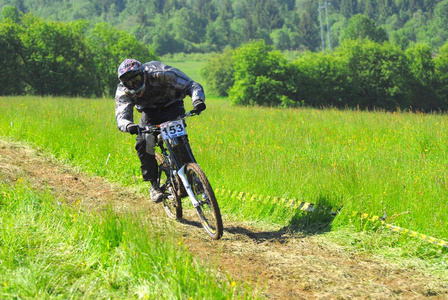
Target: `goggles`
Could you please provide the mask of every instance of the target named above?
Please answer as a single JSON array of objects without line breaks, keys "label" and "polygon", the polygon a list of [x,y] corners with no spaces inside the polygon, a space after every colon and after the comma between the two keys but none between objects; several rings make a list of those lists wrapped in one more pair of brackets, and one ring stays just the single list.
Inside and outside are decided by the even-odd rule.
[{"label": "goggles", "polygon": [[127,88],[133,90],[137,89],[142,85],[143,79],[142,75],[140,74],[138,74],[138,75],[128,80],[123,83]]}]

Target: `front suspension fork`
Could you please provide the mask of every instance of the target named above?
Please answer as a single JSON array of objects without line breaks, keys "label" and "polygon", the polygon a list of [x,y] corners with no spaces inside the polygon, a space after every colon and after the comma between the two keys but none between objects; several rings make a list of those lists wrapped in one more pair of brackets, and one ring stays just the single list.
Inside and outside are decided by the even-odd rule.
[{"label": "front suspension fork", "polygon": [[191,186],[188,181],[186,177],[185,170],[185,166],[184,164],[177,172],[185,188],[190,199],[190,200],[195,208],[199,206],[200,206],[200,204],[195,197]]}]

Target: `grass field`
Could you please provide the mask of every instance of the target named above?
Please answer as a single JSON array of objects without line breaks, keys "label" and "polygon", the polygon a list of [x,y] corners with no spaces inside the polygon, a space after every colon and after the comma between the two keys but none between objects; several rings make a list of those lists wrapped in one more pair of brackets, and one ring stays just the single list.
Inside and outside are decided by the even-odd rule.
[{"label": "grass field", "polygon": [[[365,224],[353,213],[358,212],[386,217],[386,222],[442,239],[448,239],[448,211],[447,141],[448,123],[445,115],[428,115],[403,112],[397,113],[303,109],[290,109],[231,107],[225,99],[209,97],[207,110],[200,116],[188,120],[188,130],[194,152],[214,187],[267,196],[275,196],[343,208],[331,227],[352,226],[361,230]],[[64,162],[77,166],[86,172],[141,189],[139,163],[133,148],[135,138],[117,130],[114,119],[114,103],[112,99],[80,99],[25,97],[0,98],[2,114],[0,122],[0,135],[28,142],[51,153]],[[219,199],[223,211],[230,218],[239,218],[288,226],[297,216],[295,210],[268,202],[259,203],[234,199]]]},{"label": "grass field", "polygon": [[199,264],[188,250],[176,236],[169,224],[155,224],[141,211],[118,216],[112,209],[106,209],[99,215],[83,212],[80,208],[58,205],[56,199],[49,193],[40,194],[33,192],[25,181],[19,177],[14,186],[0,182],[0,299],[7,299],[235,299],[247,299],[249,295],[230,278],[219,278],[214,267]]},{"label": "grass field", "polygon": [[[368,250],[391,247],[403,255],[443,259],[447,249],[427,243],[416,243],[414,238],[382,231],[378,221],[368,221],[373,216],[385,217],[386,222],[448,241],[448,162],[446,154],[448,149],[448,123],[445,115],[418,114],[405,112],[392,113],[326,109],[283,109],[256,107],[232,107],[226,99],[208,96],[206,111],[198,117],[188,119],[188,132],[194,153],[215,189],[243,192],[250,196],[243,200],[236,197],[220,196],[218,200],[225,220],[242,220],[266,226],[291,226],[298,230],[319,232],[331,230],[331,234],[336,240]],[[166,226],[161,229],[149,221],[142,224],[143,216],[129,215],[118,216],[109,209],[100,215],[85,214],[74,207],[60,207],[51,195],[33,192],[27,184],[19,179],[15,184],[0,182],[0,222],[2,227],[0,254],[0,296],[6,298],[22,295],[32,298],[45,298],[55,295],[65,298],[102,298],[127,297],[152,298],[164,295],[165,299],[209,299],[254,298],[249,290],[229,278],[217,278],[215,267],[199,265],[179,242]],[[115,124],[113,99],[87,99],[42,97],[0,97],[0,136],[7,139],[24,142],[80,170],[146,192],[147,186],[142,184],[138,160],[134,148],[134,136],[118,131]],[[326,215],[301,212],[283,203],[272,202],[273,197],[309,202],[342,209],[333,220]],[[353,234],[353,230],[370,234],[363,236]],[[187,98],[187,109],[192,108]],[[363,213],[370,218],[360,218]]]},{"label": "grass field", "polygon": [[198,54],[198,56],[192,55],[175,54],[171,55],[168,55],[161,58],[161,61],[167,64],[177,68],[181,70],[185,73],[192,79],[198,82],[205,86],[205,82],[202,79],[200,72],[201,67],[204,65],[204,60],[207,56],[205,55],[214,55],[212,54]]},{"label": "grass field", "polygon": [[[399,251],[403,256],[444,257],[447,249],[427,243],[418,243],[411,237],[381,230],[380,224],[373,216],[384,217],[387,223],[448,241],[448,123],[446,115],[399,112],[395,113],[326,109],[283,109],[260,107],[234,107],[224,98],[215,97],[207,93],[207,110],[198,117],[188,119],[188,131],[194,154],[216,190],[247,194],[244,199],[221,194],[218,200],[225,220],[243,220],[265,226],[284,227],[316,233],[331,230],[330,235],[338,241],[368,250]],[[0,181],[0,298],[10,298],[20,295],[32,298],[46,298],[54,294],[64,298],[151,298],[163,296],[167,299],[251,299],[250,292],[231,279],[218,278],[214,267],[199,265],[171,232],[169,224],[162,229],[136,215],[117,215],[110,209],[99,215],[86,214],[73,207],[60,207],[51,195],[33,191],[20,177],[14,185]],[[4,139],[24,142],[84,172],[145,192],[148,187],[141,182],[139,162],[134,149],[134,137],[118,131],[115,124],[113,99],[44,98],[43,97],[0,97],[0,135]],[[273,201],[274,197],[341,209],[335,218],[326,215],[302,212],[286,204]],[[175,56],[161,59],[166,63],[181,69],[192,78],[201,82],[199,69],[203,64],[193,57]],[[186,98],[187,110],[192,107]]]}]

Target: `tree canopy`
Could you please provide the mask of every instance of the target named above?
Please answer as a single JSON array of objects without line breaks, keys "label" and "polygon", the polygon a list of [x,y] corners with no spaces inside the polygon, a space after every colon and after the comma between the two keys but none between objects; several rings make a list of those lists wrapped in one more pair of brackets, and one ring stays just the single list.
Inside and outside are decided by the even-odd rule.
[{"label": "tree canopy", "polygon": [[80,20],[67,23],[52,21],[46,21],[31,13],[22,14],[13,7],[8,7],[3,15],[3,19],[0,23],[0,67],[2,71],[0,75],[0,94],[6,95],[11,94],[65,95],[74,96],[97,96],[113,94],[118,82],[116,71],[120,62],[126,58],[131,57],[143,60],[149,60],[157,58],[154,52],[138,41],[133,35],[114,28],[106,23],[98,23],[90,30],[86,21]]},{"label": "tree canopy", "polygon": [[[448,0],[291,0],[117,0],[79,0],[75,1],[57,0],[52,1],[32,0],[0,0],[0,9],[6,6],[12,6],[22,13],[32,12],[45,20],[62,21],[88,20],[91,26],[96,23],[106,22],[117,28],[133,34],[142,43],[150,46],[160,55],[178,52],[200,52],[221,51],[228,46],[235,48],[256,39],[263,39],[267,45],[272,45],[278,50],[303,50],[316,51],[337,47],[346,36],[365,35],[375,41],[386,38],[393,44],[405,49],[412,43],[426,43],[434,50],[444,45],[448,37]],[[10,10],[7,14],[14,13]]]}]

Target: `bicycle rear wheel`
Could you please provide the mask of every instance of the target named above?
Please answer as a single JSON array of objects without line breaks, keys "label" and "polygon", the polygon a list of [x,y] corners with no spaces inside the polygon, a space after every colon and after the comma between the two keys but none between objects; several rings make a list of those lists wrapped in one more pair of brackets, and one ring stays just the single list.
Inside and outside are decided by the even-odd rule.
[{"label": "bicycle rear wheel", "polygon": [[213,190],[204,172],[197,163],[188,163],[185,167],[185,173],[196,199],[200,205],[195,208],[203,227],[211,238],[217,240],[221,238],[223,234],[223,225],[220,210]]},{"label": "bicycle rear wheel", "polygon": [[160,179],[159,185],[164,195],[162,202],[165,211],[168,217],[179,220],[182,219],[182,215],[183,215],[181,198],[178,196],[176,183],[170,179],[170,169],[167,163],[164,158],[160,153],[155,154],[159,167]]}]

